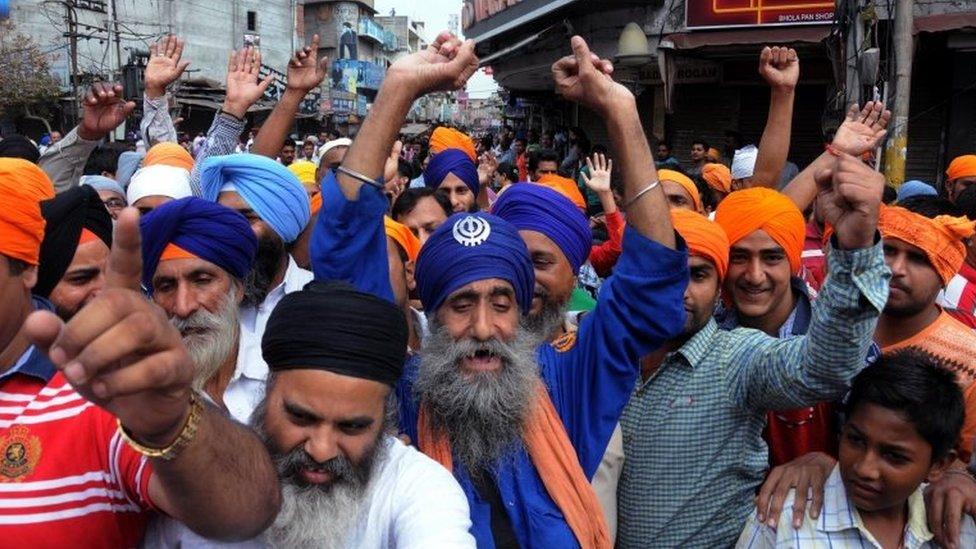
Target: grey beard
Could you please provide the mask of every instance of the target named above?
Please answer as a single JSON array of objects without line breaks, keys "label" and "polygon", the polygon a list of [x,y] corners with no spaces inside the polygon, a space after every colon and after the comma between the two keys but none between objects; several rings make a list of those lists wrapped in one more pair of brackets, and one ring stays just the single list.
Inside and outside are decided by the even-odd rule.
[{"label": "grey beard", "polygon": [[537,288],[536,295],[541,298],[542,306],[541,310],[535,314],[529,314],[526,318],[525,325],[526,329],[530,330],[542,340],[547,340],[565,323],[565,318],[564,305],[553,302],[549,299],[549,294],[543,288]]},{"label": "grey beard", "polygon": [[[454,456],[474,476],[494,466],[501,457],[522,446],[523,425],[534,399],[535,391],[540,380],[536,354],[539,338],[521,326],[514,340],[508,343],[497,340],[480,342],[467,338],[455,341],[445,327],[432,321],[430,334],[424,343],[418,375],[414,385],[414,393],[428,410],[434,430],[446,433]],[[503,366],[499,372],[464,373],[460,366],[462,359],[480,349],[485,349],[500,357]]]},{"label": "grey beard", "polygon": [[[192,386],[196,391],[203,391],[206,384],[219,370],[233,350],[236,345],[239,331],[239,318],[238,293],[236,287],[232,285],[231,289],[225,297],[218,312],[212,313],[202,307],[185,319],[173,317],[169,320],[183,334],[188,330],[192,332],[182,338],[196,368]],[[204,330],[202,333],[195,330]]]}]

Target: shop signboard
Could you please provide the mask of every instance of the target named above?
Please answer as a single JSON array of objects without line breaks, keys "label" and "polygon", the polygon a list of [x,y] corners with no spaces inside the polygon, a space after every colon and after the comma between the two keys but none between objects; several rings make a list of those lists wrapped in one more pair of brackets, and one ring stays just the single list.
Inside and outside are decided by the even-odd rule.
[{"label": "shop signboard", "polygon": [[818,0],[686,0],[686,28],[693,29],[788,25],[815,24],[828,24],[832,22],[835,10],[834,1]]}]

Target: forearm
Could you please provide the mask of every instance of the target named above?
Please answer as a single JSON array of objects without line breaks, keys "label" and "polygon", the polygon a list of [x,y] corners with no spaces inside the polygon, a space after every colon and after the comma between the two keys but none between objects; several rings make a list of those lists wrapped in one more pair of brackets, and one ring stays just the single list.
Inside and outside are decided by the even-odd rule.
[{"label": "forearm", "polygon": [[614,107],[606,113],[607,127],[611,142],[618,156],[624,183],[624,196],[628,204],[628,224],[636,230],[640,235],[673,249],[676,247],[674,232],[670,219],[668,202],[660,185],[646,193],[638,200],[634,201],[635,196],[648,185],[658,180],[656,169],[645,135],[638,116],[634,97],[628,97],[624,103]]},{"label": "forearm", "polygon": [[[402,84],[395,74],[388,73],[380,89],[372,108],[344,158],[342,166],[376,180],[382,176],[386,159],[389,155],[399,131],[415,98],[415,94],[409,87]],[[356,179],[340,173],[338,179],[342,193],[348,200],[355,200],[363,183]]]},{"label": "forearm", "polygon": [[92,140],[83,139],[79,134],[79,128],[77,127],[70,132],[58,143],[49,147],[39,159],[38,165],[48,176],[54,185],[55,193],[61,193],[77,185],[91,152],[98,146],[101,140],[97,138]]},{"label": "forearm", "polygon": [[165,93],[160,96],[152,96],[147,88],[143,103],[143,118],[140,124],[140,130],[147,148],[159,142],[174,142],[178,141],[176,130],[168,110],[168,100]]},{"label": "forearm", "polygon": [[613,197],[613,193],[610,191],[602,191],[596,193],[604,214],[608,215],[618,210],[617,205]]},{"label": "forearm", "polygon": [[815,178],[816,174],[822,170],[831,168],[835,163],[835,158],[827,152],[824,152],[803,170],[792,180],[788,184],[782,191],[784,195],[791,199],[800,211],[805,211],[813,203],[817,196],[818,192],[817,184]]},{"label": "forearm", "polygon": [[789,150],[791,135],[792,114],[795,95],[793,90],[775,90],[771,90],[771,101],[766,125],[760,142],[758,154],[753,175],[749,187],[769,187],[775,189],[778,183],[780,174],[785,164]]},{"label": "forearm", "polygon": [[194,196],[202,196],[202,190],[200,180],[200,170],[205,160],[212,156],[220,156],[234,153],[245,125],[244,121],[225,113],[216,115],[198,154],[194,168],[190,176],[190,183]]},{"label": "forearm", "polygon": [[288,88],[256,136],[250,152],[271,158],[275,158],[281,150],[285,140],[293,127],[296,115],[306,92]]},{"label": "forearm", "polygon": [[276,471],[262,443],[251,430],[231,420],[215,407],[207,405],[193,440],[176,459],[171,461],[153,460],[153,477],[150,482],[150,497],[160,509],[204,537],[225,540],[241,540],[253,538],[264,530],[275,519],[281,499]]}]

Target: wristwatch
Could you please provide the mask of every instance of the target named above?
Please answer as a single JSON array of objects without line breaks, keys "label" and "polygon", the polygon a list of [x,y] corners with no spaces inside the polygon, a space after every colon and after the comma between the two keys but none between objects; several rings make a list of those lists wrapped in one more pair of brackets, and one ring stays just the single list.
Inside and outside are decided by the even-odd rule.
[{"label": "wristwatch", "polygon": [[164,448],[154,448],[145,446],[135,440],[133,436],[126,430],[117,417],[118,432],[126,443],[136,451],[145,456],[170,461],[176,458],[195,437],[203,411],[203,404],[195,392],[191,392],[190,403],[190,412],[179,434],[174,441]]}]

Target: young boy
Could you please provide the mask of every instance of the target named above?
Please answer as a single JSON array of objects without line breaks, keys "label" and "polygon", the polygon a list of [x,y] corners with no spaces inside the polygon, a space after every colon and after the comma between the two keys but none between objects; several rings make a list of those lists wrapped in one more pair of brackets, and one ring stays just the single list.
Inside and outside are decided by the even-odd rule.
[{"label": "young boy", "polygon": [[[842,548],[911,549],[936,547],[926,523],[923,483],[936,480],[942,474],[967,474],[960,470],[948,470],[956,456],[955,448],[964,417],[963,397],[951,371],[940,367],[933,356],[914,350],[907,350],[885,356],[861,372],[855,379],[846,405],[847,419],[841,433],[838,464],[825,484],[823,510],[816,521],[804,513],[804,522],[798,530],[790,524],[795,493],[791,492],[775,527],[760,523],[753,514],[736,544],[738,549],[789,548]],[[963,516],[960,547],[976,548],[976,527],[969,516]]]}]

